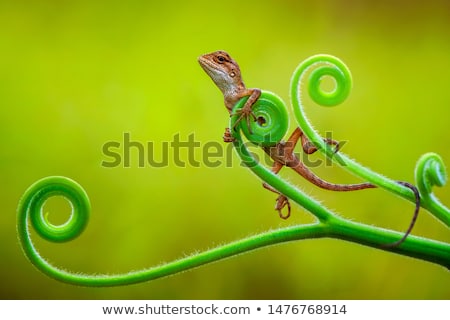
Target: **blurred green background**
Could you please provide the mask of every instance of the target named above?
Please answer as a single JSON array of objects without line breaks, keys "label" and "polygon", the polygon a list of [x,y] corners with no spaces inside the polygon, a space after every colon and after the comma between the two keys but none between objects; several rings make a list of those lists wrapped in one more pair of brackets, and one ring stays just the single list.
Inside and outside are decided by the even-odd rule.
[{"label": "blurred green background", "polygon": [[[309,240],[271,247],[156,281],[118,288],[86,288],[68,285],[52,280],[35,269],[22,254],[15,233],[15,209],[24,190],[37,179],[51,175],[63,175],[73,178],[85,188],[92,202],[92,218],[85,234],[70,243],[52,244],[33,237],[43,256],[54,264],[75,272],[102,273],[119,273],[148,267],[269,229],[313,221],[298,205],[288,221],[280,220],[273,208],[276,196],[263,189],[257,178],[240,166],[233,152],[233,167],[177,167],[171,159],[165,168],[138,167],[136,153],[129,168],[103,168],[100,162],[111,159],[102,155],[102,145],[108,141],[121,141],[124,132],[129,132],[133,141],[155,142],[155,158],[159,159],[161,143],[172,139],[177,132],[184,141],[192,132],[200,143],[216,141],[222,144],[222,133],[229,120],[220,93],[195,61],[200,54],[220,49],[227,50],[240,64],[247,85],[273,91],[288,101],[288,86],[293,69],[306,57],[319,53],[333,54],[344,60],[353,72],[354,86],[351,96],[345,104],[336,108],[309,107],[308,114],[320,132],[332,131],[335,139],[348,141],[343,151],[374,170],[394,179],[413,182],[414,163],[424,152],[435,151],[450,165],[448,120],[450,116],[450,5],[448,1],[413,2],[407,1],[183,1],[4,1],[0,1],[0,130],[3,141],[0,156],[1,201],[4,210],[0,216],[0,298],[146,299],[450,299],[450,279],[448,271],[436,265],[333,239]],[[322,191],[284,169],[281,174],[336,211],[351,219],[403,231],[409,223],[413,209],[412,204],[381,190],[369,190],[346,194]],[[450,241],[448,229],[422,209],[414,234]],[[321,176],[334,182],[354,182],[358,180],[337,167],[314,169]],[[63,222],[69,211],[67,203],[53,198],[47,205],[54,223]],[[445,204],[450,205],[449,186],[435,191]],[[201,150],[194,154],[201,161]]]}]

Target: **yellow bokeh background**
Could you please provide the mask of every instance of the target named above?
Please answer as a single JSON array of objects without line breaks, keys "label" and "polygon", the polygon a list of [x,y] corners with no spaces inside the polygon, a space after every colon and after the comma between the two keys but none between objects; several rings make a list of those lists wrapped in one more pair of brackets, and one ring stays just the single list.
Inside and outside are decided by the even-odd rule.
[{"label": "yellow bokeh background", "polygon": [[[49,175],[63,175],[78,181],[86,190],[92,202],[92,218],[84,234],[70,243],[52,245],[32,234],[41,254],[54,264],[72,272],[101,273],[120,273],[149,267],[270,229],[313,221],[303,209],[294,205],[292,218],[284,222],[273,210],[275,195],[262,188],[259,180],[247,169],[240,166],[236,153],[232,153],[232,166],[223,165],[213,168],[204,165],[180,167],[171,159],[165,168],[138,167],[135,149],[130,167],[102,168],[101,162],[107,160],[101,147],[109,141],[122,141],[124,131],[135,141],[155,144],[155,159],[159,159],[163,141],[171,141],[177,133],[185,142],[191,133],[202,145],[215,140],[227,149],[221,138],[229,119],[219,92],[197,64],[198,55],[223,48],[239,62],[247,85],[273,91],[287,101],[291,73],[302,60],[316,53],[329,53],[343,59],[352,71],[354,86],[350,98],[338,108],[307,107],[308,116],[321,133],[332,132],[334,139],[347,141],[342,151],[369,167],[393,179],[413,182],[415,162],[424,152],[435,151],[450,165],[449,133],[450,103],[450,6],[448,2],[366,1],[133,1],[0,1],[0,130],[2,141],[0,168],[2,214],[0,218],[0,297],[4,299],[450,299],[450,279],[448,271],[437,265],[334,239],[306,240],[265,248],[167,278],[135,285],[113,288],[86,288],[67,285],[48,278],[33,267],[22,254],[15,231],[16,207],[25,189],[36,180]],[[350,219],[401,231],[407,229],[414,205],[382,190],[368,190],[345,194],[319,190],[285,168],[281,174],[333,210]],[[450,242],[448,229],[422,209],[414,234]],[[313,170],[329,181],[344,183],[359,181],[341,168],[322,166]],[[62,223],[69,212],[66,202],[55,199],[48,203],[52,221]],[[449,186],[435,191],[444,204],[450,205]],[[202,151],[199,147],[194,155],[201,163]],[[180,157],[186,161],[189,155],[182,151]]]}]

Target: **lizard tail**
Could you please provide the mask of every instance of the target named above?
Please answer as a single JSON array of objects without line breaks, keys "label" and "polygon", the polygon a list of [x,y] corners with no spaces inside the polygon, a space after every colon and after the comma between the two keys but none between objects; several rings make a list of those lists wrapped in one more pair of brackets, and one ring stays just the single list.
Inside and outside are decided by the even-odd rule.
[{"label": "lizard tail", "polygon": [[286,165],[294,170],[306,179],[315,185],[323,189],[335,191],[352,191],[365,189],[372,188],[377,188],[374,184],[367,182],[355,184],[337,184],[331,183],[321,179],[312,172],[300,161],[296,159],[297,160],[286,164]]}]

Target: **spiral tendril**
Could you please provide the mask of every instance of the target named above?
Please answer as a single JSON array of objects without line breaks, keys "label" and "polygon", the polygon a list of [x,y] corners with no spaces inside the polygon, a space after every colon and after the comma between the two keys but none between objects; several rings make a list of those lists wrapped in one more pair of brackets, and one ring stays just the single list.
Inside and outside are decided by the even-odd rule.
[{"label": "spiral tendril", "polygon": [[[90,203],[87,195],[83,188],[74,181],[64,177],[58,177],[55,176],[42,179],[33,184],[26,192],[21,201],[21,205],[18,212],[25,212],[29,215],[31,223],[37,233],[43,238],[49,241],[56,242],[63,242],[71,240],[79,236],[85,228],[89,220],[90,210]],[[56,196],[61,196],[67,199],[71,205],[71,214],[67,222],[57,226],[52,224],[43,210],[44,204],[49,198]]]},{"label": "spiral tendril", "polygon": [[416,179],[419,190],[423,196],[432,192],[432,187],[437,186],[441,187],[445,185],[447,181],[447,174],[445,168],[444,162],[440,156],[434,153],[428,153],[423,155],[419,160],[416,166]]},{"label": "spiral tendril", "polygon": [[444,163],[441,157],[435,153],[426,153],[417,161],[415,172],[415,179],[423,202],[433,215],[443,222],[448,226],[450,226],[450,209],[444,206],[434,194],[432,190],[433,186],[443,187],[447,181],[447,175]]},{"label": "spiral tendril", "polygon": [[[345,64],[339,59],[330,55],[315,55],[303,61],[294,72],[291,81],[290,92],[291,102],[295,116],[299,126],[313,144],[332,158],[335,153],[331,146],[325,143],[322,138],[313,128],[306,116],[303,107],[301,96],[301,86],[304,78],[309,74],[307,81],[308,92],[312,100],[316,103],[323,106],[335,106],[345,101],[351,91],[352,83],[352,78],[349,70]],[[321,85],[324,77],[331,77],[334,81],[335,89],[329,93],[323,90]],[[340,156],[335,158],[340,164],[345,164]]]},{"label": "spiral tendril", "polygon": [[[253,114],[256,118],[256,121],[251,121],[251,133],[247,126],[246,121],[242,121],[237,124],[236,129],[241,129],[248,140],[257,145],[264,147],[269,147],[277,144],[286,134],[288,129],[289,123],[288,115],[286,106],[282,99],[275,94],[267,91],[262,91],[260,97],[252,107]],[[249,97],[244,97],[237,103],[235,111],[236,110],[243,107],[248,98]]]},{"label": "spiral tendril", "polygon": [[[334,65],[320,65],[311,72],[308,82],[308,91],[311,98],[317,104],[324,106],[335,106],[346,100],[351,90],[351,76],[347,68]],[[335,87],[333,91],[329,92],[322,90],[322,80],[327,76],[332,78],[335,82],[334,83]]]}]

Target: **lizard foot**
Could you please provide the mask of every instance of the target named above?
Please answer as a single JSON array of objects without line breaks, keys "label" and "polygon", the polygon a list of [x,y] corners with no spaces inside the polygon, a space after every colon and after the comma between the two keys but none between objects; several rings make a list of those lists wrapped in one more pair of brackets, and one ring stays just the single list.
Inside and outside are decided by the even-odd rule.
[{"label": "lizard foot", "polygon": [[[317,148],[314,144],[309,141],[303,145],[303,149],[306,154],[311,154],[315,153],[318,149]],[[325,142],[329,145],[333,145],[335,146],[334,151],[334,153],[337,153],[339,151],[340,147],[340,145],[338,141],[328,138],[323,138],[324,142]]]},{"label": "lizard foot", "polygon": [[223,141],[227,143],[234,142],[235,140],[236,139],[232,137],[231,133],[229,128],[227,128],[229,127],[225,128],[225,132],[223,136]]},{"label": "lizard foot", "polygon": [[257,119],[251,108],[251,106],[249,107],[243,106],[245,107],[237,111],[232,115],[239,115],[239,117],[235,123],[233,127],[233,130],[235,130],[236,125],[243,119],[245,118],[246,120],[249,133],[252,134],[250,119],[252,117],[254,121],[257,121]]},{"label": "lizard foot", "polygon": [[[291,207],[288,198],[283,195],[281,195],[277,198],[276,202],[275,211],[276,209],[279,213],[280,218],[284,219],[288,219],[290,217]],[[286,205],[288,209],[287,212],[287,214],[285,216],[282,212],[282,210]]]}]

